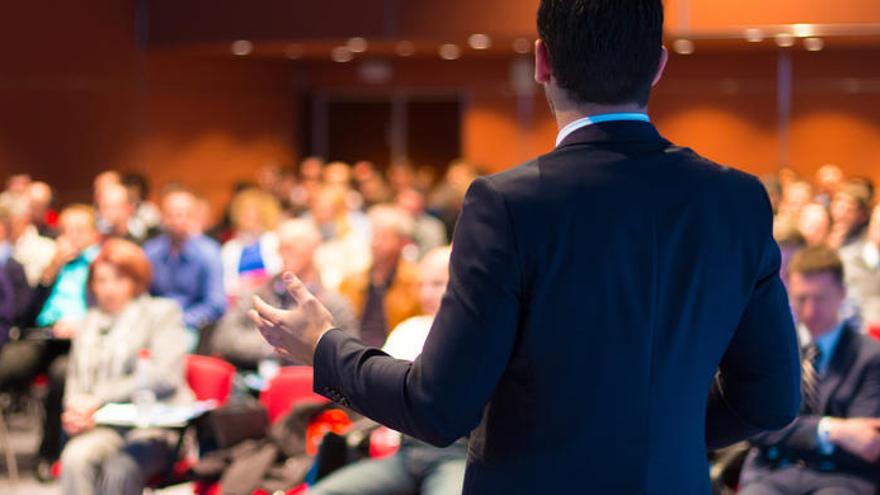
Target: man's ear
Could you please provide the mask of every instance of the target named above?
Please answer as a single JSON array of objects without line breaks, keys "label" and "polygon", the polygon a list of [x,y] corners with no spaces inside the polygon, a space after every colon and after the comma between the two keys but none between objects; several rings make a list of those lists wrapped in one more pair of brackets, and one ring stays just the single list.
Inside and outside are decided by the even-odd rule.
[{"label": "man's ear", "polygon": [[666,47],[662,45],[661,50],[661,54],[655,75],[652,82],[652,87],[657,85],[661,79],[667,64],[668,60],[668,51]]},{"label": "man's ear", "polygon": [[535,81],[539,84],[544,85],[550,82],[552,75],[547,47],[545,43],[540,39],[535,40]]}]

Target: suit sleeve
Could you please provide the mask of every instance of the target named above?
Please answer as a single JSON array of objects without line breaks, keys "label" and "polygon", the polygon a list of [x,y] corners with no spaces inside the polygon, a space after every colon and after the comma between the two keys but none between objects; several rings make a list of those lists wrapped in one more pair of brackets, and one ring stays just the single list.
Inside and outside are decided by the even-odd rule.
[{"label": "suit sleeve", "polygon": [[[781,254],[772,236],[772,214],[766,194],[762,189],[758,192],[765,206],[760,214],[761,258],[760,269],[752,292],[730,343],[722,359],[710,394],[706,422],[707,445],[711,449],[720,448],[748,438],[763,431],[781,429],[796,419],[800,406],[800,368],[799,349],[786,292],[779,275]],[[763,187],[755,181],[757,187]]]},{"label": "suit sleeve", "polygon": [[314,358],[315,391],[394,429],[438,446],[448,445],[478,426],[484,407],[491,397],[510,357],[518,326],[522,280],[521,266],[507,208],[501,195],[493,189],[489,179],[481,178],[474,182],[466,196],[461,217],[455,231],[450,267],[450,280],[442,303],[420,357],[413,362],[395,360],[378,349],[370,348],[339,330],[331,330],[319,341]]}]

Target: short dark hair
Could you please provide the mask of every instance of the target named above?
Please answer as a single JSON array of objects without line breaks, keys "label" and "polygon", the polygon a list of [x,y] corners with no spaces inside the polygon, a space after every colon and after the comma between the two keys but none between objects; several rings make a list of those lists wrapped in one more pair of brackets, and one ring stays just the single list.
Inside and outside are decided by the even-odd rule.
[{"label": "short dark hair", "polygon": [[789,277],[795,273],[805,276],[809,276],[824,273],[830,273],[835,281],[842,287],[844,284],[844,269],[842,261],[836,251],[824,246],[814,246],[802,249],[793,255],[789,263],[788,272]]},{"label": "short dark hair", "polygon": [[661,55],[664,16],[662,0],[541,0],[537,17],[538,34],[547,47],[553,75],[561,88],[567,91],[571,99],[578,103],[614,104],[635,102],[646,106],[650,95],[651,84],[658,68]]}]

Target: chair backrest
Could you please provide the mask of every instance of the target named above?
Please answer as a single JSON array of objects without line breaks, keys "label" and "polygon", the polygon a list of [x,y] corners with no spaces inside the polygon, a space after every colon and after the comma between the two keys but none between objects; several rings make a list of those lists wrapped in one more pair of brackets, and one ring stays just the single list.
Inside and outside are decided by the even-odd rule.
[{"label": "chair backrest", "polygon": [[281,368],[276,376],[270,380],[268,386],[260,395],[260,402],[266,407],[270,422],[274,422],[297,403],[305,399],[317,401],[328,401],[324,397],[312,392],[313,380],[313,369],[309,366],[289,366]]},{"label": "chair backrest", "polygon": [[189,355],[186,359],[186,379],[197,400],[214,400],[222,405],[227,399],[231,392],[235,369],[233,365],[219,358],[199,355]]}]

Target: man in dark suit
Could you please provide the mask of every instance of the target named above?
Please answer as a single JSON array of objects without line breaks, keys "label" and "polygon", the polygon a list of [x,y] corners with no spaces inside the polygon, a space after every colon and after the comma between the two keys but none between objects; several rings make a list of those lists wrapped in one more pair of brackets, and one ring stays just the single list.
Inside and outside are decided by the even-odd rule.
[{"label": "man in dark suit", "polygon": [[811,338],[803,353],[804,400],[801,413],[795,422],[781,431],[759,435],[754,439],[741,476],[742,495],[862,494],[875,495],[880,479],[880,418],[880,350],[880,344],[861,334],[849,322],[841,322],[839,316],[846,294],[841,260],[834,251],[822,246],[797,252],[789,266],[789,287],[792,304],[798,320],[808,331]]},{"label": "man in dark suit", "polygon": [[536,80],[543,85],[560,128],[556,150],[509,171],[475,181],[468,192],[454,237],[449,286],[421,356],[413,362],[395,360],[334,329],[327,313],[294,276],[286,277],[299,306],[295,311],[275,309],[257,300],[251,315],[271,344],[307,362],[314,360],[316,391],[397,430],[442,446],[470,433],[464,493],[709,494],[706,450],[789,424],[800,406],[798,346],[779,270],[779,251],[771,236],[771,207],[758,179],[707,161],[690,150],[673,146],[658,134],[645,113],[651,87],[659,79],[667,57],[661,45],[663,12],[660,0],[542,0],[538,14],[539,40],[536,44]]}]

